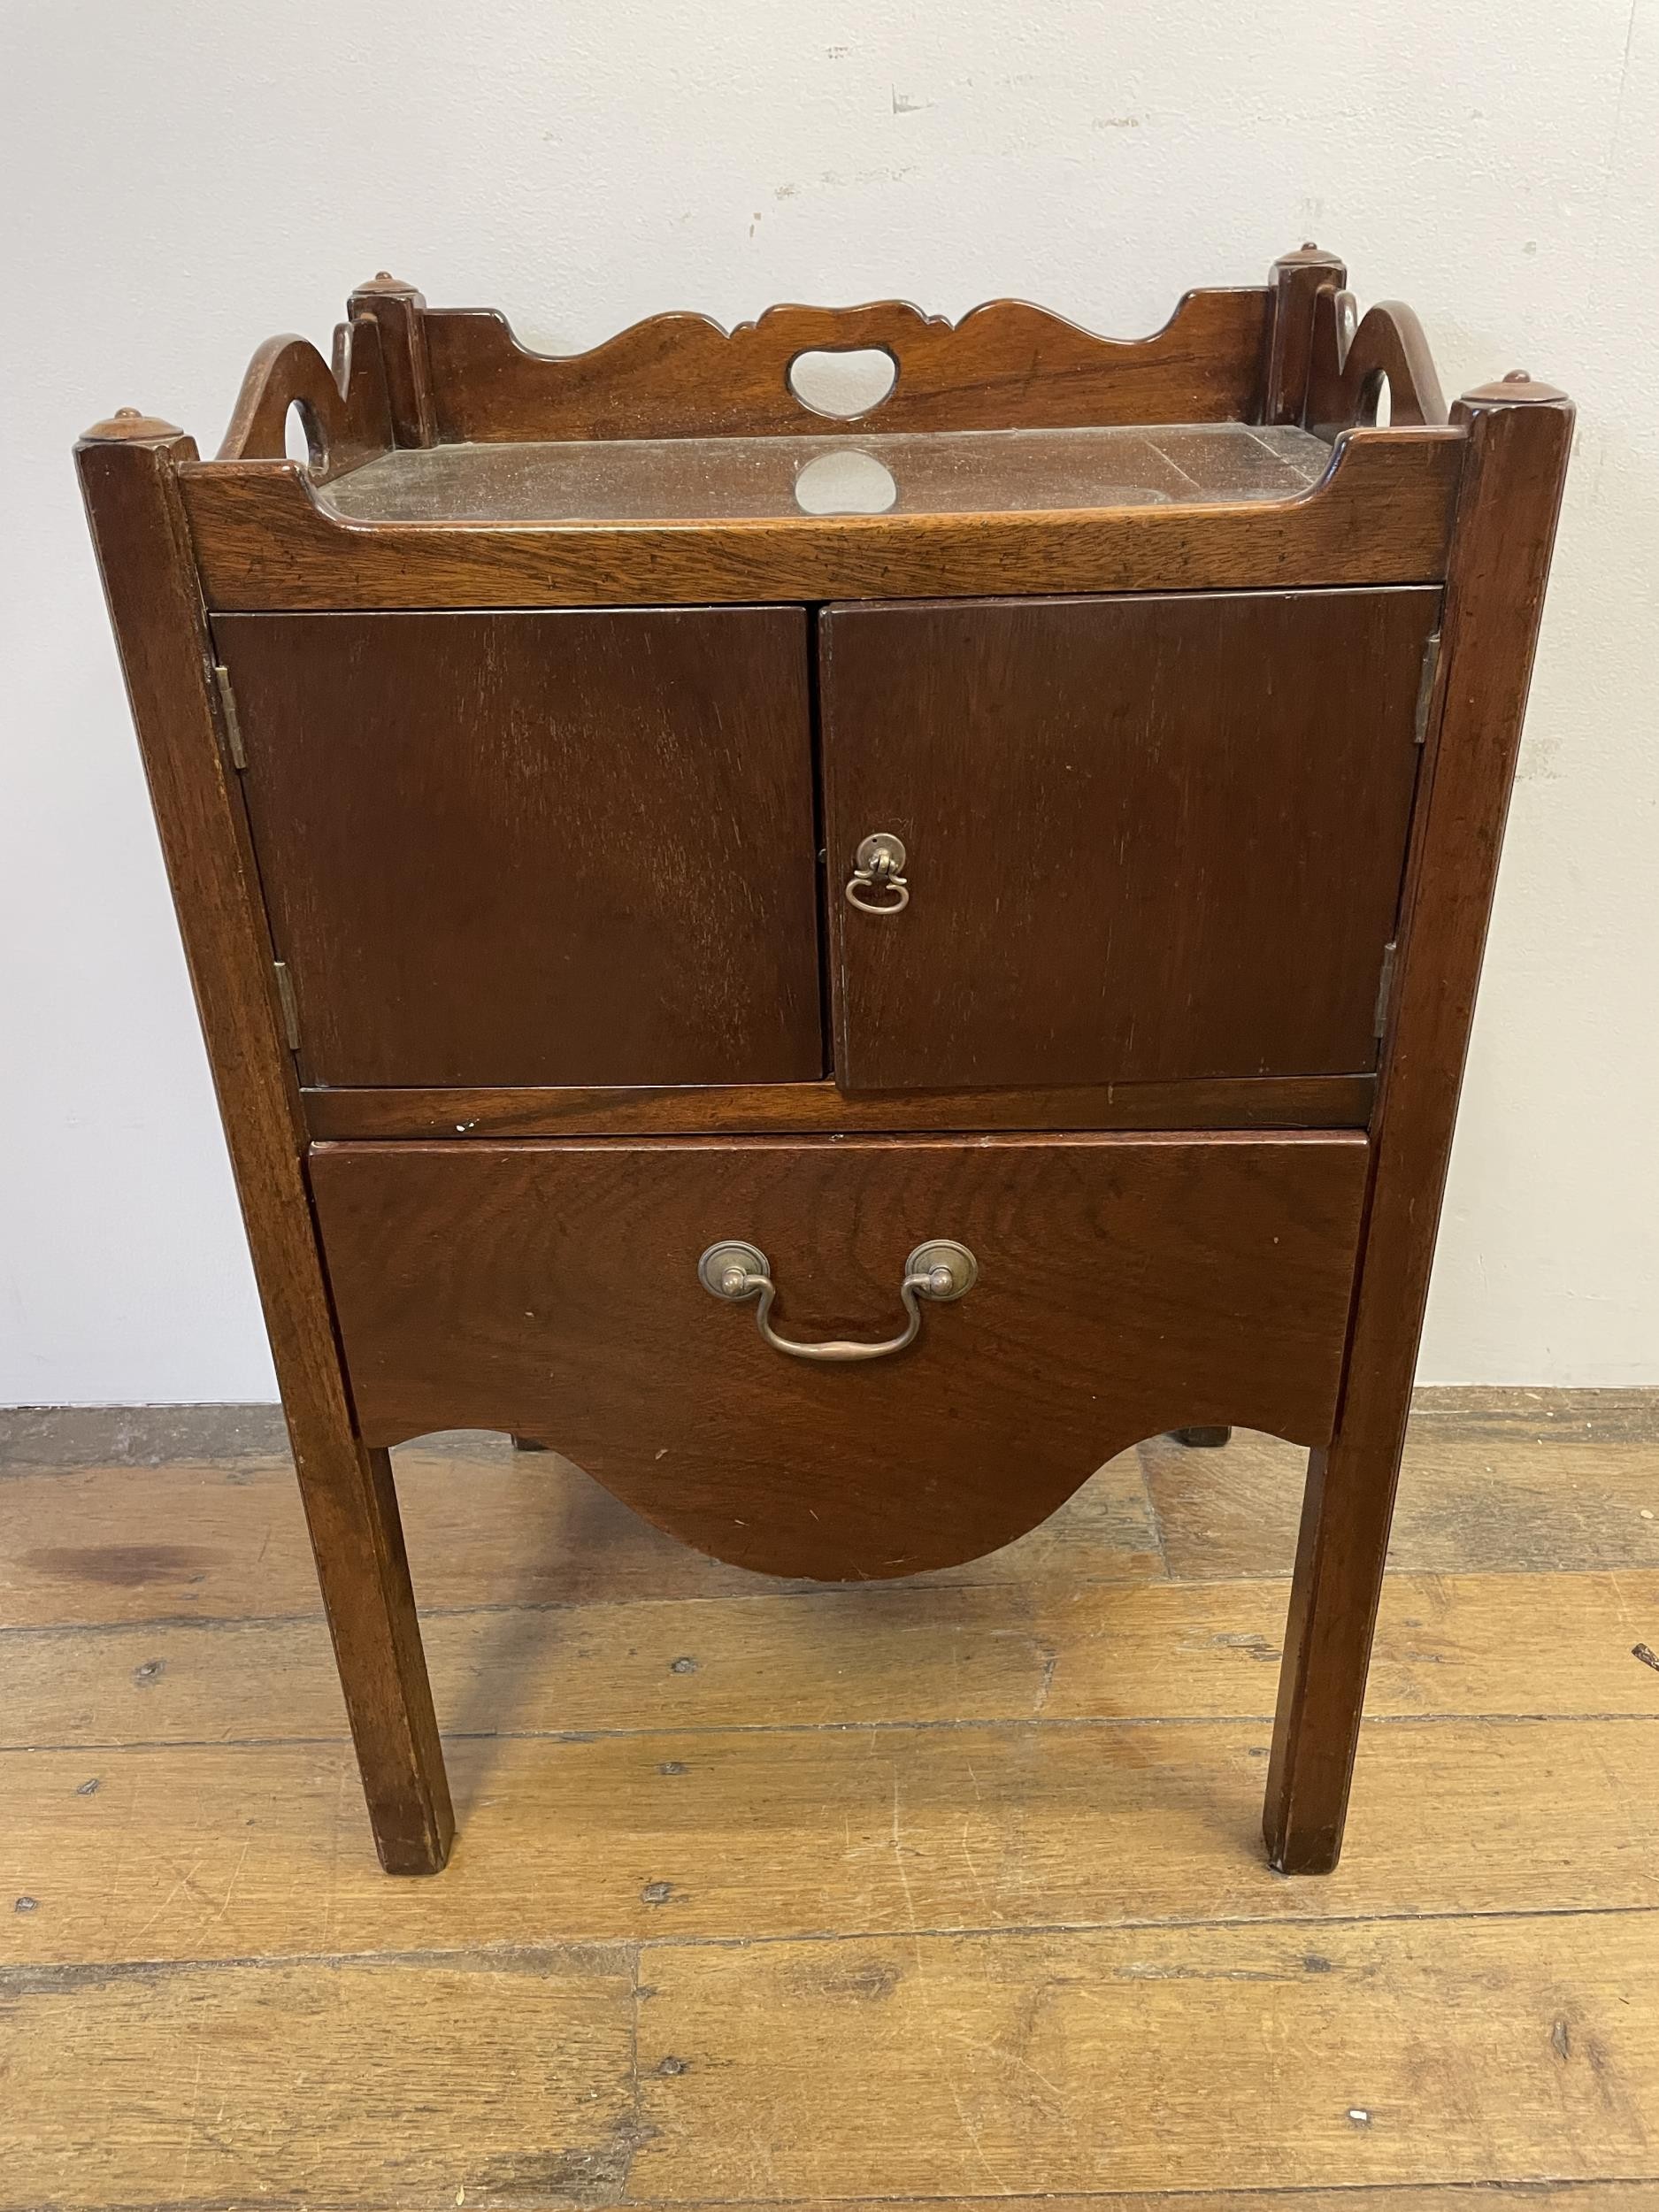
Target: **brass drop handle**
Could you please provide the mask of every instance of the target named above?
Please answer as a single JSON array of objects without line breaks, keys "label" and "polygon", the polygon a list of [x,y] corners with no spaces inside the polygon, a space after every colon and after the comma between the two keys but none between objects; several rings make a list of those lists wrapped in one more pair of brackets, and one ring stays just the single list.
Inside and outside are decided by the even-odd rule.
[{"label": "brass drop handle", "polygon": [[[858,910],[879,918],[901,913],[910,902],[910,890],[903,873],[907,855],[903,841],[892,833],[880,832],[864,837],[856,850],[854,869],[845,887],[845,898]],[[875,901],[865,895],[872,892],[878,895]]]},{"label": "brass drop handle", "polygon": [[739,1303],[758,1294],[757,1329],[765,1344],[790,1357],[822,1363],[865,1361],[898,1353],[916,1340],[921,1325],[920,1300],[946,1303],[963,1297],[978,1279],[978,1263],[966,1247],[949,1240],[933,1240],[918,1246],[909,1256],[899,1293],[908,1315],[908,1324],[895,1337],[873,1342],[838,1340],[806,1344],[782,1338],[771,1327],[770,1316],[776,1294],[769,1262],[757,1247],[741,1240],[721,1240],[706,1248],[698,1263],[698,1278],[709,1293],[724,1301]]}]

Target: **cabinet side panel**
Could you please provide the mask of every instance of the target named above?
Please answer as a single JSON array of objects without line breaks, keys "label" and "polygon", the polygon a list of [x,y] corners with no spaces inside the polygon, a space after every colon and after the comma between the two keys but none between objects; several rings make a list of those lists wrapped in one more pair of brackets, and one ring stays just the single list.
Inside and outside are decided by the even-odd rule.
[{"label": "cabinet side panel", "polygon": [[282,1044],[271,958],[243,821],[210,702],[208,638],[174,474],[174,463],[195,453],[191,442],[106,442],[96,434],[78,449],[82,482],[226,1131],[377,1847],[388,1871],[434,1872],[448,1855],[453,1821],[388,1455],[362,1445],[348,1394],[304,1179],[303,1125],[292,1062]]},{"label": "cabinet side panel", "polygon": [[1415,1367],[1461,1084],[1572,429],[1572,411],[1561,394],[1519,376],[1468,395],[1453,411],[1471,442],[1448,584],[1444,644],[1428,733],[1425,786],[1408,872],[1396,982],[1389,1013],[1375,1118],[1372,1179],[1337,1436],[1311,1457],[1286,1640],[1264,1827],[1273,1863],[1288,1873],[1328,1871],[1340,1849]]}]

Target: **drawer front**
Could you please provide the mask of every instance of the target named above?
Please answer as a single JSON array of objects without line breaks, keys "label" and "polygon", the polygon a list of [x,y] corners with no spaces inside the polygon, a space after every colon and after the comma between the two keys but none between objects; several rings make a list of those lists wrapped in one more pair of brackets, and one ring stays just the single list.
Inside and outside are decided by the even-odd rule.
[{"label": "drawer front", "polygon": [[[1313,1445],[1333,1433],[1365,1173],[1367,1141],[1356,1133],[1279,1136],[899,1139],[426,1145],[320,1144],[310,1156],[312,1187],[355,1403],[367,1440],[382,1446],[440,1428],[478,1426],[526,1433],[559,1448],[651,1521],[710,1553],[768,1572],[838,1579],[899,1575],[982,1555],[1044,1519],[1108,1456],[1178,1425],[1240,1423]],[[807,1363],[762,1341],[754,1296],[728,1302],[699,1279],[699,1258],[719,1240],[743,1240],[765,1256],[776,1291],[768,1326],[788,1340],[879,1340],[902,1332],[906,1260],[928,1240],[953,1240],[975,1256],[979,1279],[954,1303],[916,1299],[920,1327],[908,1348],[871,1360]]]},{"label": "drawer front", "polygon": [[230,674],[247,760],[245,795],[276,947],[295,986],[303,1078],[322,1086],[690,1084],[809,1079],[823,1073],[805,617],[800,610],[739,608],[474,614],[219,616],[213,634]]},{"label": "drawer front", "polygon": [[[821,616],[820,657],[837,1075],[846,1087],[976,1087],[1361,1072],[1375,1065],[1379,986],[1394,926],[1417,772],[1416,709],[1439,591],[1402,588],[834,607]],[[863,910],[844,895],[862,842],[887,832],[904,844],[908,906],[885,913]],[[867,906],[896,906],[896,894],[854,887]]]}]

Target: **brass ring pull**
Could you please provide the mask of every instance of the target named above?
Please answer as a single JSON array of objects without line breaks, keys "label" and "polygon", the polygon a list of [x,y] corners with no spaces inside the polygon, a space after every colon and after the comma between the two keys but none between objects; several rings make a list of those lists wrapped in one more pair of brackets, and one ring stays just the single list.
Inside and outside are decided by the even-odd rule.
[{"label": "brass ring pull", "polygon": [[707,1291],[725,1302],[740,1302],[758,1294],[757,1323],[763,1342],[790,1357],[821,1363],[864,1362],[902,1351],[916,1340],[921,1325],[920,1300],[949,1303],[964,1295],[978,1278],[978,1262],[967,1248],[952,1240],[933,1240],[916,1247],[908,1258],[899,1292],[909,1318],[902,1331],[892,1338],[874,1342],[832,1340],[814,1344],[794,1341],[778,1335],[769,1322],[776,1292],[768,1260],[756,1246],[741,1240],[721,1240],[706,1248],[698,1263],[698,1278]]},{"label": "brass ring pull", "polygon": [[[906,849],[902,841],[893,833],[877,833],[864,838],[856,850],[854,869],[844,888],[847,901],[860,911],[879,918],[901,913],[910,902],[910,890],[902,872],[906,863]],[[878,895],[881,903],[866,895],[870,891]]]},{"label": "brass ring pull", "polygon": [[903,910],[910,902],[910,890],[902,878],[889,878],[886,887],[897,895],[889,903],[876,904],[864,895],[862,887],[868,880],[855,873],[849,880],[845,891],[847,901],[860,911],[879,918],[895,915]]}]

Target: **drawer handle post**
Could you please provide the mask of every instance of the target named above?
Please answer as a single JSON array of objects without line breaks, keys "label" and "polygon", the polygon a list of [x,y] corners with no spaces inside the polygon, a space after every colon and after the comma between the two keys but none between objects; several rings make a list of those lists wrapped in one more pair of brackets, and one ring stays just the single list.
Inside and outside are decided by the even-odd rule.
[{"label": "drawer handle post", "polygon": [[707,1248],[698,1263],[698,1276],[705,1289],[720,1300],[737,1303],[758,1295],[757,1323],[762,1340],[771,1348],[791,1357],[822,1363],[866,1361],[900,1352],[916,1340],[921,1325],[921,1302],[950,1302],[964,1296],[978,1279],[978,1263],[973,1255],[959,1242],[933,1239],[916,1247],[908,1258],[899,1293],[908,1316],[906,1326],[895,1336],[874,1342],[836,1340],[806,1344],[780,1337],[771,1326],[770,1315],[777,1294],[767,1258],[755,1245],[741,1240],[723,1240]]},{"label": "drawer handle post", "polygon": [[910,891],[903,872],[907,856],[905,844],[893,833],[880,832],[864,838],[856,849],[852,873],[845,887],[845,898],[858,910],[879,918],[901,913],[910,902]]}]

